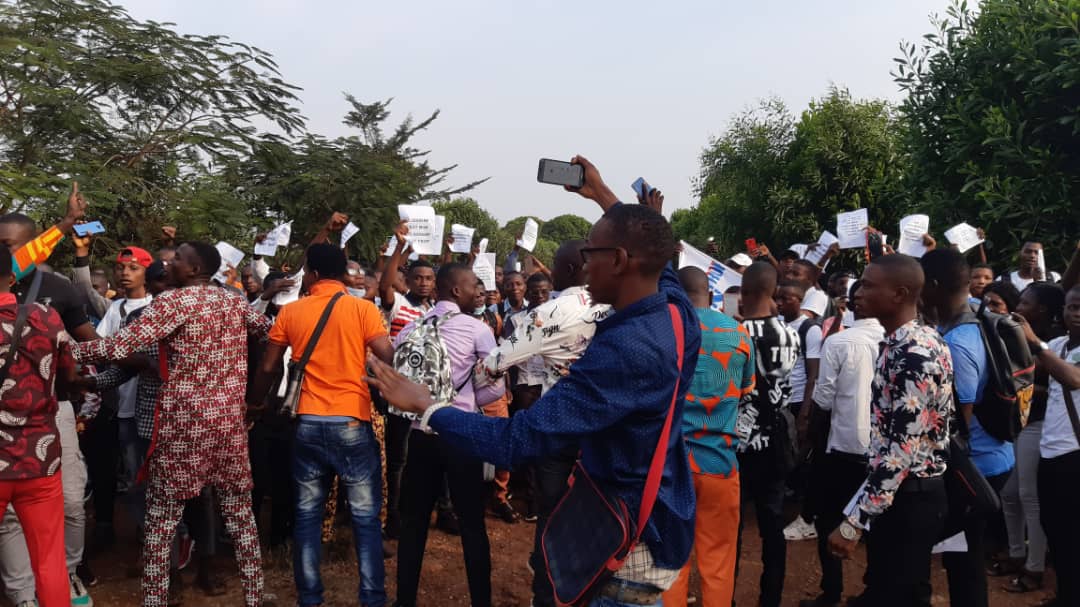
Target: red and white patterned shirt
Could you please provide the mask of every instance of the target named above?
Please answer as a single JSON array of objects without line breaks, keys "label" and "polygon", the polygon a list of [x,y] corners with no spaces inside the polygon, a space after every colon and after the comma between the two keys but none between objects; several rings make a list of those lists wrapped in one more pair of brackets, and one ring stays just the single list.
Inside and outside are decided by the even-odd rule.
[{"label": "red and white patterned shirt", "polygon": [[155,429],[154,450],[149,459],[149,472],[156,482],[161,482],[167,495],[179,499],[193,498],[206,485],[237,491],[249,491],[252,485],[245,427],[245,396],[247,369],[248,335],[266,336],[272,324],[270,319],[254,310],[242,297],[215,286],[206,285],[181,288],[161,294],[145,309],[140,317],[114,335],[100,340],[76,344],[72,349],[76,359],[83,362],[122,359],[150,344],[161,341],[166,349],[169,373],[160,391]]}]

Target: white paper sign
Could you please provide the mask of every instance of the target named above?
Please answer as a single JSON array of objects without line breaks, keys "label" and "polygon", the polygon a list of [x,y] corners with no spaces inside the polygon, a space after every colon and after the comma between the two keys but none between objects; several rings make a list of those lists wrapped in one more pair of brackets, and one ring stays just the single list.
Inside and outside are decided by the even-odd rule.
[{"label": "white paper sign", "polygon": [[899,225],[900,229],[900,236],[897,247],[898,253],[913,257],[920,258],[927,252],[927,248],[923,243],[923,235],[929,232],[929,216],[921,214],[916,214],[902,218]]},{"label": "white paper sign", "polygon": [[221,256],[222,266],[228,265],[234,268],[239,268],[244,256],[243,252],[230,244],[222,241],[217,243],[216,247]]},{"label": "white paper sign", "polygon": [[303,268],[287,278],[295,282],[290,288],[276,295],[272,302],[280,307],[298,300],[304,274]]},{"label": "white paper sign", "polygon": [[962,254],[985,241],[979,237],[977,229],[966,223],[961,223],[951,228],[945,232],[945,236],[950,243],[957,246],[958,249]]},{"label": "white paper sign", "polygon": [[289,246],[291,239],[291,229],[292,221],[278,225],[266,238],[271,239],[278,246]]},{"label": "white paper sign", "polygon": [[521,238],[517,240],[517,245],[522,248],[531,252],[534,250],[537,240],[539,227],[538,223],[531,218],[527,218],[524,225]]},{"label": "white paper sign", "polygon": [[275,244],[269,244],[265,241],[261,243],[256,243],[254,250],[254,255],[265,257],[272,257],[276,255],[278,246]]},{"label": "white paper sign", "polygon": [[345,248],[346,245],[349,240],[358,233],[360,229],[354,224],[350,221],[343,229],[341,235],[341,248]]},{"label": "white paper sign", "polygon": [[432,207],[424,205],[398,205],[400,219],[408,221],[409,239],[415,252],[420,255],[438,255],[441,251],[442,243],[438,239],[441,235],[434,235],[435,219],[435,213]]},{"label": "white paper sign", "polygon": [[855,211],[837,214],[837,235],[840,248],[845,249],[866,247],[866,230],[869,226],[868,213],[867,209],[859,209]]},{"label": "white paper sign", "polygon": [[804,256],[805,259],[816,265],[820,263],[828,251],[832,244],[838,242],[837,237],[827,230],[820,235],[818,242],[808,248]]},{"label": "white paper sign", "polygon": [[479,253],[482,254],[486,253],[489,242],[489,238],[482,238],[479,243]]},{"label": "white paper sign", "polygon": [[796,253],[799,257],[801,259],[805,257],[809,248],[807,244],[798,243],[790,246],[788,249]]},{"label": "white paper sign", "polygon": [[439,248],[437,254],[442,254],[443,247],[446,221],[445,216],[439,215],[435,215],[432,225],[432,237],[434,242],[437,243]]},{"label": "white paper sign", "polygon": [[473,271],[483,283],[486,291],[492,291],[497,290],[495,271],[487,255],[480,255],[474,260]]},{"label": "white paper sign", "polygon": [[451,229],[451,234],[453,238],[453,242],[450,247],[451,252],[458,253],[470,253],[472,241],[475,229],[459,224],[452,224]]},{"label": "white paper sign", "polygon": [[386,257],[390,257],[394,252],[397,245],[397,240],[395,235],[391,235],[388,242],[384,255]]},{"label": "white paper sign", "polygon": [[1046,266],[1044,250],[1040,248],[1037,253],[1037,265],[1039,269],[1042,280],[1049,280],[1048,276]]}]

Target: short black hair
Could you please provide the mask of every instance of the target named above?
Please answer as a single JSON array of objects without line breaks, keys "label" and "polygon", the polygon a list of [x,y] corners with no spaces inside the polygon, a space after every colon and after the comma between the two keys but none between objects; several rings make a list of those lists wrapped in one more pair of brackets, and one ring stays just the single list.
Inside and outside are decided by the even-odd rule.
[{"label": "short black hair", "polygon": [[990,270],[993,274],[993,269],[991,265],[983,263],[979,263],[971,266],[970,269],[972,273],[976,270],[981,269],[985,269]]},{"label": "short black hair", "polygon": [[448,296],[457,285],[458,277],[463,271],[472,271],[466,264],[456,262],[445,264],[440,267],[436,275],[436,290],[439,297]]},{"label": "short black hair", "polygon": [[325,243],[312,244],[307,250],[307,264],[310,270],[319,274],[320,277],[331,279],[340,279],[346,274],[347,260],[345,253],[337,246]]},{"label": "short black hair", "polygon": [[882,255],[872,260],[870,264],[880,268],[886,272],[891,284],[907,288],[909,293],[908,302],[918,302],[926,281],[925,275],[921,265],[915,258],[900,254]]},{"label": "short black hair", "polygon": [[1047,314],[1052,323],[1059,323],[1063,322],[1063,317],[1065,297],[1065,291],[1060,285],[1049,282],[1035,282],[1028,285],[1022,293],[1030,291],[1035,297],[1039,305],[1045,306],[1047,310]]},{"label": "short black hair", "polygon": [[0,224],[7,224],[20,226],[25,228],[34,233],[38,231],[38,226],[36,222],[25,214],[17,212],[12,212],[0,216]]},{"label": "short black hair", "polygon": [[746,269],[742,277],[742,294],[752,296],[763,295],[771,298],[775,292],[778,279],[778,271],[771,263],[763,261],[756,261]]},{"label": "short black hair", "polygon": [[947,294],[956,294],[962,292],[967,292],[970,286],[970,268],[966,259],[959,251],[949,248],[943,248],[927,252],[920,260],[926,281],[936,283],[937,287]]},{"label": "short black hair", "polygon": [[648,207],[638,204],[621,204],[608,210],[602,218],[611,223],[615,241],[633,257],[637,258],[644,274],[649,275],[658,275],[674,256],[676,245],[675,239],[670,225],[663,215]]},{"label": "short black hair", "polygon": [[418,259],[410,264],[408,270],[407,274],[410,275],[416,270],[420,268],[426,268],[434,270],[434,266],[426,260],[422,259]]},{"label": "short black hair", "polygon": [[263,288],[267,289],[273,281],[289,277],[287,273],[279,271],[270,271],[266,276],[263,281]]},{"label": "short black hair", "polygon": [[800,257],[799,253],[791,249],[787,249],[780,254],[777,259],[779,260],[792,259],[798,260]]},{"label": "short black hair", "polygon": [[147,282],[165,279],[168,273],[165,263],[160,260],[156,260],[147,267],[145,275],[145,279]]},{"label": "short black hair", "polygon": [[12,273],[13,262],[12,255],[6,251],[0,252],[0,277],[6,277],[11,275]]},{"label": "short black hair", "polygon": [[687,294],[702,295],[707,295],[710,289],[707,276],[704,271],[697,267],[693,266],[687,266],[680,269],[678,272],[680,283],[683,289]]},{"label": "short black hair", "polygon": [[205,242],[193,241],[189,241],[181,244],[192,248],[202,264],[201,271],[201,276],[208,277],[213,277],[221,268],[222,261],[220,253],[215,246]]},{"label": "short black hair", "polygon": [[1009,312],[1014,311],[1019,303],[1020,293],[1010,281],[995,281],[985,287],[983,294],[983,298],[989,293],[993,293],[999,296],[1004,301]]},{"label": "short black hair", "polygon": [[536,272],[529,276],[526,282],[527,286],[544,282],[551,283],[551,279],[545,274],[541,272]]},{"label": "short black hair", "polygon": [[793,289],[800,293],[800,296],[804,297],[807,289],[801,282],[794,280],[784,280],[778,285],[778,289],[786,288]]},{"label": "short black hair", "polygon": [[805,259],[797,259],[794,263],[794,265],[801,266],[805,267],[813,273],[817,273],[819,269],[817,265]]}]

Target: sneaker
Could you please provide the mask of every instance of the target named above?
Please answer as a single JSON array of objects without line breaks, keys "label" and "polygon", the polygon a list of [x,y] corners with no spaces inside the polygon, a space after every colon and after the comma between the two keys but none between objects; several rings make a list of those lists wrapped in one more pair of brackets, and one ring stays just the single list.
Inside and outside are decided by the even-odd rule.
[{"label": "sneaker", "polygon": [[493,509],[494,514],[508,524],[515,524],[518,520],[518,515],[509,502],[499,502]]},{"label": "sneaker", "polygon": [[79,579],[81,579],[86,587],[93,587],[97,585],[99,581],[95,574],[92,571],[88,563],[85,560],[77,566],[76,573]]},{"label": "sneaker", "polygon": [[16,607],[40,607],[36,599],[31,599],[33,600],[24,601],[17,604]]},{"label": "sneaker", "polygon": [[456,515],[452,512],[447,512],[439,512],[436,518],[436,527],[440,530],[450,535],[460,535],[460,525]]},{"label": "sneaker", "polygon": [[797,541],[808,540],[817,538],[817,532],[815,527],[800,516],[784,529],[784,536],[787,541]]},{"label": "sneaker", "polygon": [[82,581],[76,574],[69,575],[70,587],[70,595],[72,607],[92,607],[94,603]]},{"label": "sneaker", "polygon": [[178,541],[178,553],[177,568],[182,571],[191,564],[194,554],[195,542],[190,535],[184,534]]}]

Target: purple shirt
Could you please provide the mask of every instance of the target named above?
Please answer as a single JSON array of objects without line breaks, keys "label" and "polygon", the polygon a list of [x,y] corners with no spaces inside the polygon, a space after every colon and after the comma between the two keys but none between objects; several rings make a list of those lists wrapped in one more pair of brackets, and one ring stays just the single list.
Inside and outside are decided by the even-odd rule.
[{"label": "purple shirt", "polygon": [[[459,306],[453,302],[444,300],[439,302],[420,319],[426,319],[433,315],[443,316],[450,313],[455,313],[453,317],[440,323],[439,334],[450,356],[452,381],[456,387],[465,384],[458,393],[452,404],[456,408],[469,412],[476,412],[479,406],[484,406],[501,398],[504,393],[504,382],[497,382],[493,385],[483,385],[482,381],[474,376],[470,381],[466,381],[477,363],[483,360],[497,346],[490,328],[481,321],[460,312]],[[415,327],[414,322],[405,326],[393,341],[395,349],[405,340]]]}]

